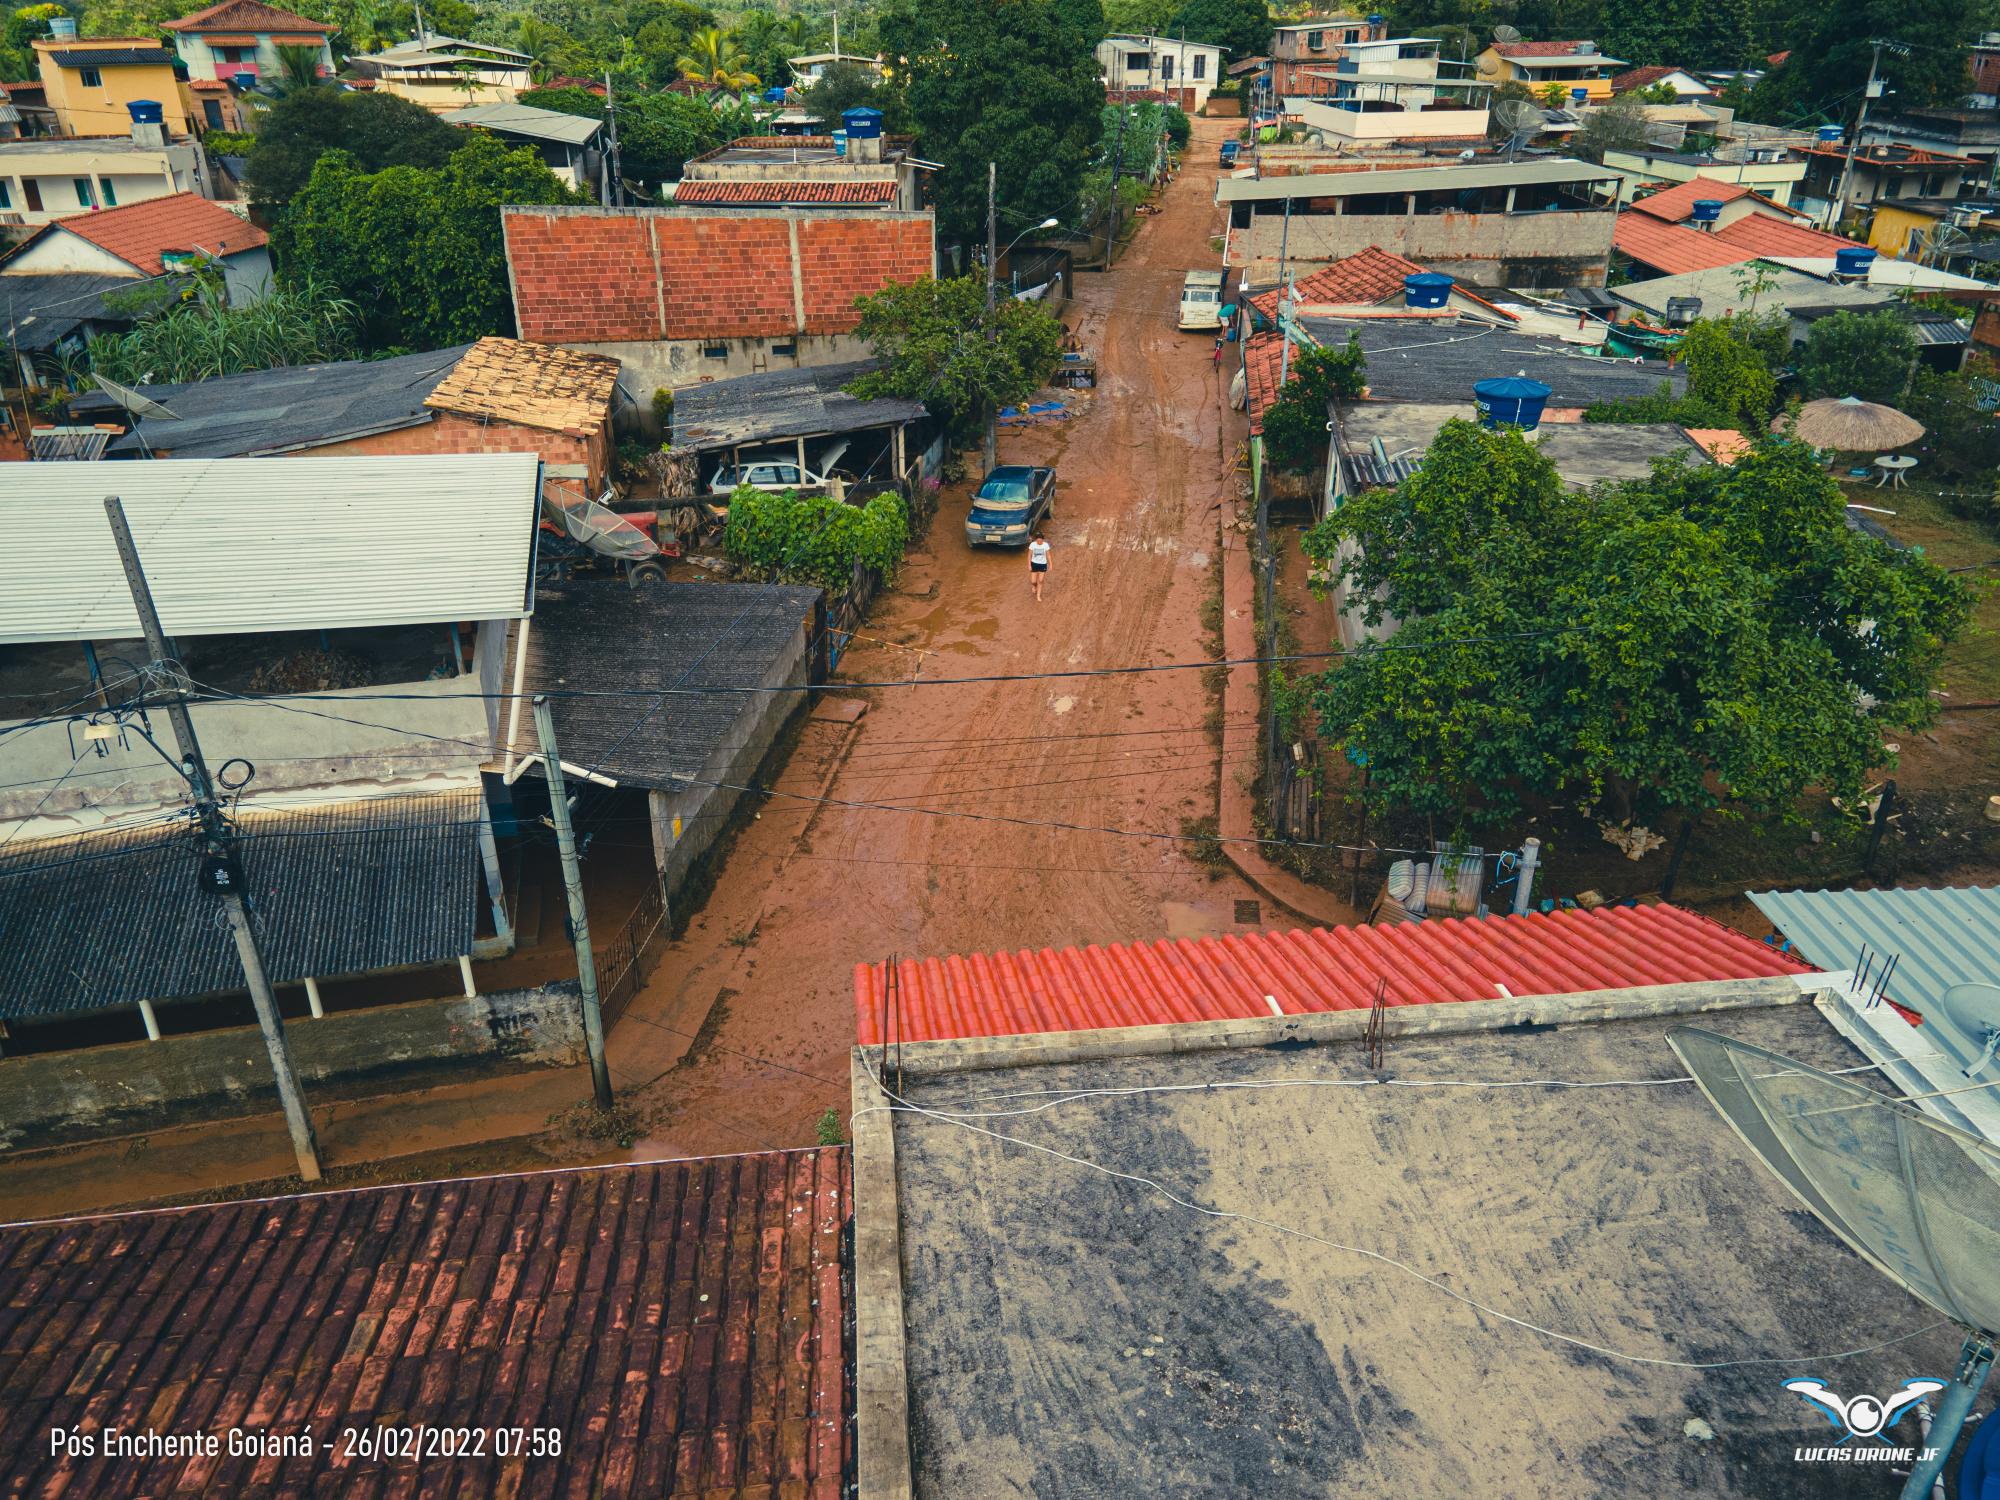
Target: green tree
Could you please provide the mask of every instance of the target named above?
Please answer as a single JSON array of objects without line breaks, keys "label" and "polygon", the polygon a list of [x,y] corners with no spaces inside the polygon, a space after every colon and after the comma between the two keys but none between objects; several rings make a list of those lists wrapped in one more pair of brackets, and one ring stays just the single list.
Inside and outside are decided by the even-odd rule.
[{"label": "green tree", "polygon": [[1176,12],[1178,0],[1104,0],[1102,11],[1107,33],[1167,35]]},{"label": "green tree", "polygon": [[584,87],[571,85],[557,88],[544,87],[523,91],[518,95],[518,102],[525,105],[586,118],[603,119],[605,98]]},{"label": "green tree", "polygon": [[747,57],[732,35],[715,28],[707,28],[689,37],[687,52],[675,61],[683,78],[732,92],[756,86],[760,81],[758,75],[749,69]]},{"label": "green tree", "polygon": [[357,304],[374,345],[433,348],[513,330],[499,209],[502,204],[559,204],[576,200],[530,149],[507,151],[493,136],[475,132],[439,170],[397,165],[369,174],[345,151],[329,151],[320,157],[308,182],[279,218],[273,245],[287,286],[325,285]]},{"label": "green tree", "polygon": [[1351,333],[1345,346],[1338,348],[1294,348],[1286,382],[1262,417],[1261,430],[1265,456],[1275,468],[1293,472],[1311,471],[1327,459],[1329,441],[1327,427],[1329,407],[1336,399],[1351,399],[1360,395],[1365,385],[1365,357],[1357,336]]},{"label": "green tree", "polygon": [[891,285],[857,300],[861,315],[857,335],[867,342],[882,366],[848,385],[852,393],[869,398],[891,396],[921,401],[959,437],[971,437],[991,410],[1026,399],[1047,379],[1061,349],[1061,323],[1038,304],[1001,296],[993,313],[985,311],[985,278],[975,275],[943,280],[927,278],[908,284]]},{"label": "green tree", "polygon": [[677,94],[638,95],[620,103],[618,119],[622,173],[628,178],[651,185],[678,179],[685,161],[742,133],[735,112],[720,113],[705,101]]},{"label": "green tree", "polygon": [[1702,68],[1733,69],[1743,67],[1753,55],[1750,0],[1685,0],[1680,4],[1665,7],[1652,0],[1604,0],[1600,38],[1605,52],[1640,66],[1659,64],[1691,69]]},{"label": "green tree", "polygon": [[893,128],[900,128],[902,105],[900,93],[892,86],[880,83],[871,71],[857,64],[839,63],[824,68],[819,79],[802,94],[802,108],[836,129],[845,111],[859,106],[879,109]]},{"label": "green tree", "polygon": [[465,141],[465,134],[417,104],[391,95],[371,92],[347,93],[328,88],[308,88],[277,101],[257,120],[257,145],[249,157],[247,185],[255,202],[281,205],[303,188],[320,156],[329,150],[340,149],[365,173],[393,166],[440,168]]},{"label": "green tree", "polygon": [[1789,8],[1770,25],[1769,46],[1790,52],[1786,60],[1758,83],[1749,101],[1752,118],[1771,122],[1808,124],[1819,119],[1851,119],[1869,71],[1872,39],[1896,39],[1910,44],[1904,53],[1883,49],[1879,74],[1896,106],[1957,105],[1970,89],[1968,55],[1959,39],[1971,38],[1993,19],[1986,0],[1849,0],[1843,4]]},{"label": "green tree", "polygon": [[1851,797],[1883,755],[1883,733],[1927,724],[1937,712],[1930,692],[1945,648],[1969,620],[1968,591],[1918,554],[1885,546],[1844,526],[1842,492],[1802,445],[1762,440],[1733,466],[1662,464],[1651,478],[1582,495],[1566,490],[1548,460],[1517,433],[1448,423],[1416,474],[1395,489],[1363,492],[1308,533],[1307,553],[1339,567],[1372,621],[1406,621],[1390,649],[1364,650],[1315,685],[1321,733],[1366,756],[1370,798],[1463,823],[1516,812],[1524,800],[1583,796],[1613,815],[1653,820],[1669,809],[1787,815],[1810,788]]},{"label": "green tree", "polygon": [[1761,433],[1769,418],[1776,394],[1775,379],[1760,351],[1742,336],[1752,325],[1739,325],[1733,320],[1701,320],[1690,326],[1680,348],[1688,370],[1688,397],[1717,424]]},{"label": "green tree", "polygon": [[1909,324],[1893,312],[1855,313],[1842,310],[1813,322],[1799,362],[1800,385],[1808,398],[1856,396],[1868,401],[1895,404],[1903,398],[1916,357],[1916,342]]},{"label": "green tree", "polygon": [[893,0],[878,21],[885,53],[894,58],[922,153],[944,165],[935,178],[940,229],[961,243],[985,237],[987,163],[997,163],[998,201],[1016,225],[1050,217],[1073,223],[1080,181],[1098,146],[1104,95],[1093,49],[1103,30],[1098,0],[1014,0],[997,5],[985,0]]},{"label": "green tree", "polygon": [[1173,20],[1169,34],[1226,48],[1234,60],[1268,53],[1273,32],[1273,24],[1265,0],[1186,0]]},{"label": "green tree", "polygon": [[1647,141],[1648,124],[1644,103],[1632,94],[1619,96],[1588,112],[1578,136],[1578,142],[1585,154],[1601,162],[1606,151],[1630,151],[1643,147]]}]

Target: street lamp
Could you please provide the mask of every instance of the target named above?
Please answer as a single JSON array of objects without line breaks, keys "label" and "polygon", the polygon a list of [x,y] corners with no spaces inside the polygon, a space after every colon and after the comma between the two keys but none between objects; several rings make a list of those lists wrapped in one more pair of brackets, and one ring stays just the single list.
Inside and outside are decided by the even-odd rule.
[{"label": "street lamp", "polygon": [[[987,259],[985,309],[990,327],[996,304],[996,281],[997,261],[1001,252],[996,250],[997,236],[997,213],[995,199],[997,164],[989,162]],[[986,426],[983,453],[985,469],[990,471],[995,463],[997,451],[996,423],[997,413],[992,410],[989,402],[989,414]],[[1005,252],[1010,252],[1027,235],[1058,227],[1060,220],[1052,216],[1024,230],[1008,243]]]}]

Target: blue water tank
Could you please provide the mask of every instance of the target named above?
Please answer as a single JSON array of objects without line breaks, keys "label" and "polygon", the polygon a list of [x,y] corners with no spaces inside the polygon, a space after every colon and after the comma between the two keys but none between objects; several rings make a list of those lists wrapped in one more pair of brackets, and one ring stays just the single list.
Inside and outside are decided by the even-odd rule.
[{"label": "blue water tank", "polygon": [[1385,25],[1386,17],[1383,13],[1370,13],[1366,19],[1371,30],[1380,30]]},{"label": "blue water tank", "polygon": [[1502,377],[1476,382],[1473,388],[1481,425],[1490,428],[1508,425],[1532,432],[1538,427],[1552,388],[1543,383],[1523,377]]},{"label": "blue water tank", "polygon": [[135,124],[163,124],[163,105],[157,101],[142,99],[134,99],[126,105],[131,121]]},{"label": "blue water tank", "polygon": [[831,135],[837,155],[845,157],[848,137],[846,130],[834,130]]},{"label": "blue water tank", "polygon": [[75,17],[65,16],[52,17],[48,22],[48,35],[52,40],[69,40],[77,37],[77,23]]},{"label": "blue water tank", "polygon": [[1723,201],[1712,199],[1699,199],[1692,202],[1690,216],[1695,224],[1712,224],[1718,220],[1723,206]]},{"label": "blue water tank", "polygon": [[1836,124],[1824,124],[1817,128],[1817,139],[1823,143],[1835,143],[1842,139],[1843,132],[1842,127]]},{"label": "blue water tank", "polygon": [[766,103],[783,103],[786,97],[786,89],[782,86],[774,86],[765,89],[763,96]]},{"label": "blue water tank", "polygon": [[1406,305],[1414,309],[1436,309],[1446,307],[1455,279],[1448,275],[1436,273],[1411,274],[1404,278]]},{"label": "blue water tank", "polygon": [[1569,92],[1571,100],[1578,105],[1588,102],[1589,94],[1588,89],[1583,87],[1572,87]]},{"label": "blue water tank", "polygon": [[845,126],[845,135],[848,140],[879,138],[882,132],[883,115],[881,111],[863,106],[849,109],[843,112],[842,119]]},{"label": "blue water tank", "polygon": [[1874,250],[1860,245],[1836,250],[1834,274],[1845,277],[1865,277],[1878,253]]}]

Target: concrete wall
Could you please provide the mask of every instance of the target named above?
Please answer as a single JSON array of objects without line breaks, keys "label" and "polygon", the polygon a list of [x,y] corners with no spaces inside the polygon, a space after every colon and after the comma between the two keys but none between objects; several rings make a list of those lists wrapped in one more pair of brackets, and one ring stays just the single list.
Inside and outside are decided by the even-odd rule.
[{"label": "concrete wall", "polygon": [[[194,1121],[275,1111],[278,1105],[266,1050],[255,1025],[61,1053],[0,1058],[0,1150],[18,1150],[157,1129]],[[576,985],[566,981],[536,989],[378,1007],[286,1023],[292,1057],[308,1093],[356,1095],[467,1079],[483,1072],[576,1064],[585,1055]]]},{"label": "concrete wall", "polygon": [[643,401],[651,391],[660,388],[676,389],[776,369],[810,368],[871,358],[872,349],[854,334],[793,334],[764,338],[723,338],[566,343],[561,347],[617,358],[628,384]]},{"label": "concrete wall", "polygon": [[[1412,216],[1364,214],[1294,214],[1290,221],[1288,253],[1292,262],[1336,261],[1372,246],[1391,245],[1405,258],[1478,287],[1604,286],[1612,241],[1613,215],[1607,211],[1559,211],[1513,214],[1437,213]],[[1259,214],[1250,229],[1236,231],[1232,238],[1242,262],[1256,272],[1263,261],[1275,267],[1285,229],[1282,213]]]},{"label": "concrete wall", "polygon": [[[716,840],[742,793],[729,787],[695,785],[674,792],[652,791],[649,795],[655,851],[670,897],[677,893],[690,868]],[[701,771],[701,781],[748,785],[756,769],[793,714],[805,710],[809,695],[801,692],[759,693],[753,708],[741,715]],[[808,679],[807,626],[803,621],[790,644],[780,655],[760,686],[803,685]],[[677,839],[673,827],[676,816],[682,821]]]}]

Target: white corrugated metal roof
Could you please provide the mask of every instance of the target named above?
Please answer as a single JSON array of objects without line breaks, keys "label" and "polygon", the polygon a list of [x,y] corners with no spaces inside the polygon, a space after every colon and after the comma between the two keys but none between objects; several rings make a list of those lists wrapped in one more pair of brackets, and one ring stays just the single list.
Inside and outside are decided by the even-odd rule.
[{"label": "white corrugated metal roof", "polygon": [[2000,979],[2000,887],[1751,892],[1750,900],[1792,944],[1800,957],[1825,971],[1842,972],[1854,968],[1864,945],[1875,957],[1875,973],[1892,957],[1897,961],[1888,985],[1888,998],[1920,1013],[1929,1010],[1953,984]]},{"label": "white corrugated metal roof", "polygon": [[531,612],[540,461],[533,453],[357,458],[241,458],[82,464],[0,464],[0,643],[131,638],[141,633],[102,501],[112,493],[122,499],[164,628],[170,636],[344,628],[521,617]]},{"label": "white corrugated metal roof", "polygon": [[1449,191],[1486,187],[1561,185],[1603,180],[1618,176],[1617,171],[1566,158],[1310,174],[1302,174],[1253,180],[1222,179],[1217,183],[1216,202],[1226,204],[1242,201],[1273,201],[1288,198],[1337,198],[1382,193]]}]

